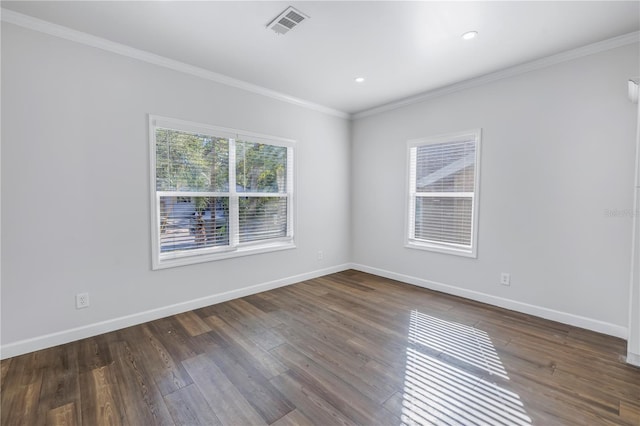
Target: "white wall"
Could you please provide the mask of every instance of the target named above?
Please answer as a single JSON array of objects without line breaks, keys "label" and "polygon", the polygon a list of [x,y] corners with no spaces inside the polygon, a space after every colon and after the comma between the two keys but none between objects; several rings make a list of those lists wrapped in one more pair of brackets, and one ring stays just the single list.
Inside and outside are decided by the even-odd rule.
[{"label": "white wall", "polygon": [[[349,260],[349,121],[110,53],[3,23],[2,39],[2,357],[164,315],[173,310],[185,310],[191,306],[255,291],[258,284],[266,288],[343,268]],[[151,271],[147,113],[283,137],[297,140],[297,249],[157,271]],[[83,310],[75,310],[75,293],[89,291],[91,306]],[[325,259],[317,261],[316,251],[323,250]],[[190,305],[173,305],[196,300]]]},{"label": "white wall", "polygon": [[[638,44],[614,49],[387,112],[358,119],[352,128],[352,188],[353,260],[360,269],[624,337],[627,330],[632,224],[631,212],[633,197],[635,135],[636,124],[635,107],[627,98],[627,79],[639,74]],[[405,248],[403,242],[405,215],[406,140],[482,127],[482,142],[478,258],[472,259]],[[512,284],[508,287],[499,286],[500,272],[511,272]],[[607,217],[605,210],[627,213],[617,217]]]},{"label": "white wall", "polygon": [[[4,23],[2,27],[2,227],[2,330],[2,357],[51,345],[343,268],[353,261],[357,268],[622,336],[627,332],[631,233],[631,216],[607,217],[604,210],[623,212],[632,210],[635,107],[626,98],[626,78],[638,75],[638,45],[627,46],[354,121],[352,126],[345,120]],[[150,270],[149,187],[147,113],[235,128],[298,140],[297,249],[158,271]],[[482,127],[483,131],[479,243],[478,260],[404,248],[406,139]],[[89,291],[91,308],[75,310],[74,294]],[[501,271],[512,273],[512,287],[502,287],[497,283]],[[317,250],[324,250],[324,260],[316,261]]]}]

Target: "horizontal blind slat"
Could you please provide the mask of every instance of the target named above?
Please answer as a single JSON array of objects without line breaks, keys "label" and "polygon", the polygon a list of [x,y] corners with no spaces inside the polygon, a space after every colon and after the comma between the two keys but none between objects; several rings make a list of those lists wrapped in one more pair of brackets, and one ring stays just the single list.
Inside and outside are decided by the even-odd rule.
[{"label": "horizontal blind slat", "polygon": [[416,152],[415,172],[416,192],[473,192],[475,184],[475,141],[462,141],[452,143],[430,144],[417,147]]}]

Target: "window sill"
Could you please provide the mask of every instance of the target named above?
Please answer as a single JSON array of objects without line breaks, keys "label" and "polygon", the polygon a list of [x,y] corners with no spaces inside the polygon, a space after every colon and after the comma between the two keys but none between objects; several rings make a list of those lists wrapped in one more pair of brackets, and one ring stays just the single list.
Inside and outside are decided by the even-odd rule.
[{"label": "window sill", "polygon": [[168,256],[158,259],[153,259],[152,269],[156,270],[214,261],[277,251],[292,249],[297,248],[293,240],[286,241],[280,241],[261,244],[250,244],[239,246],[235,249],[203,254],[180,257],[172,257]]},{"label": "window sill", "polygon": [[445,254],[449,254],[464,257],[473,258],[477,258],[477,253],[475,248],[471,249],[461,248],[451,246],[429,243],[418,241],[408,241],[405,245],[406,248],[415,249],[440,253]]}]

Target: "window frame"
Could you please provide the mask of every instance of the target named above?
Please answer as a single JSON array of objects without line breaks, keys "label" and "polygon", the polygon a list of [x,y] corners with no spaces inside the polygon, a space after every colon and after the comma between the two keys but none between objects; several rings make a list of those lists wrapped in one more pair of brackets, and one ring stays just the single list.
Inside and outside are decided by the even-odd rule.
[{"label": "window frame", "polygon": [[[199,123],[149,114],[148,118],[150,171],[150,200],[152,269],[155,270],[244,256],[296,248],[295,237],[295,225],[296,199],[295,195],[296,167],[296,140]],[[158,191],[156,185],[156,128],[166,129],[225,138],[229,140],[229,192],[212,191],[208,192],[166,191]],[[200,196],[213,197],[228,197],[229,209],[229,245],[194,249],[163,254],[160,249],[161,238],[160,222],[160,195],[194,197]],[[235,184],[236,164],[235,140],[287,147],[287,173],[286,192],[238,192]],[[287,199],[287,223],[286,236],[263,240],[244,242],[239,242],[239,200],[243,197],[278,197]]]},{"label": "window frame", "polygon": [[[477,258],[479,211],[480,189],[480,165],[482,132],[480,128],[470,130],[408,140],[406,145],[407,149],[406,169],[407,173],[406,180],[405,243],[405,247],[409,248],[473,258]],[[418,195],[416,188],[416,165],[412,160],[412,149],[426,145],[461,142],[469,140],[475,140],[474,190],[471,196],[472,202],[471,225],[471,242],[470,246],[451,243],[423,240],[415,238],[415,213],[417,197],[430,197],[425,193]],[[464,191],[459,194],[469,194]]]}]

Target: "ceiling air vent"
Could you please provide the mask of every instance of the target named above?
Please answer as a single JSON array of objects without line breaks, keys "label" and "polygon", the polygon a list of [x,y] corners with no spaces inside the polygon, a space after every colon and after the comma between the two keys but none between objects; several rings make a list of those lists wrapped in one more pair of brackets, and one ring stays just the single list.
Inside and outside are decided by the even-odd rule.
[{"label": "ceiling air vent", "polygon": [[292,7],[289,7],[279,15],[266,26],[271,29],[278,34],[284,34],[293,29],[306,19],[310,18]]}]

